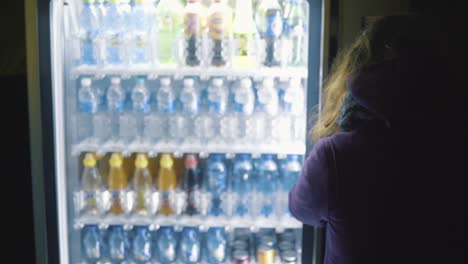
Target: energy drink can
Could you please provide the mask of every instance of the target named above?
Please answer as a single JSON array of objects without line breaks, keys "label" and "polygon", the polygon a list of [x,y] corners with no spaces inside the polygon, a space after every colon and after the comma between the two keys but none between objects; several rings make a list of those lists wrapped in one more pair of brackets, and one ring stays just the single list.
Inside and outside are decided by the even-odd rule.
[{"label": "energy drink can", "polygon": [[248,242],[244,240],[235,240],[234,242],[233,240],[232,246],[233,250],[248,250]]},{"label": "energy drink can", "polygon": [[259,245],[268,245],[270,247],[274,247],[275,245],[275,237],[269,235],[265,235],[260,238]]},{"label": "energy drink can", "polygon": [[248,251],[244,250],[235,250],[233,253],[233,263],[236,264],[248,264],[250,261],[249,255]]},{"label": "energy drink can", "polygon": [[297,255],[296,251],[292,250],[288,250],[283,252],[282,251],[281,258],[282,263],[293,264],[293,263],[297,263]]},{"label": "energy drink can", "polygon": [[286,240],[284,240],[278,243],[278,248],[280,252],[286,251],[289,250],[294,250],[295,246],[293,242]]},{"label": "energy drink can", "polygon": [[267,245],[260,245],[257,250],[257,263],[260,264],[274,264],[275,262],[275,250],[274,248]]}]

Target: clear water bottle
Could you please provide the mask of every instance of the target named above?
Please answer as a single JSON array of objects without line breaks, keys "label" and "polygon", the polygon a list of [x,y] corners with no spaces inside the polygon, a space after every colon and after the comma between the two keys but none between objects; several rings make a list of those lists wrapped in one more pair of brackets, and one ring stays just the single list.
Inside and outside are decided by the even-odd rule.
[{"label": "clear water bottle", "polygon": [[260,193],[260,215],[266,217],[271,217],[274,213],[274,208],[275,194],[278,188],[279,174],[277,165],[274,159],[272,154],[262,154],[259,166],[258,171],[256,182],[256,190],[259,195]]},{"label": "clear water bottle", "polygon": [[247,154],[237,154],[234,160],[231,183],[232,181],[232,191],[237,195],[238,201],[235,207],[235,214],[242,217],[248,215],[250,210],[249,210],[251,199],[250,194],[252,193],[254,185],[253,178],[253,167],[251,155]]},{"label": "clear water bottle", "polygon": [[150,93],[145,84],[145,80],[141,77],[140,77],[136,79],[136,84],[132,91],[131,96],[132,108],[134,112],[141,113],[145,113],[149,112],[150,108]]},{"label": "clear water bottle", "polygon": [[107,91],[106,98],[107,96],[107,109],[111,115],[111,128],[112,138],[117,139],[120,133],[120,122],[119,118],[121,113],[124,111],[124,107],[126,95],[125,91],[121,85],[120,78],[114,77],[111,80],[111,84]]},{"label": "clear water bottle", "polygon": [[151,55],[150,34],[154,31],[152,30],[153,24],[153,10],[151,4],[148,0],[136,0],[133,7],[131,14],[132,37],[131,46],[131,62],[134,64],[146,64],[150,63],[151,59]]},{"label": "clear water bottle", "polygon": [[94,0],[84,0],[84,4],[79,16],[80,32],[80,54],[81,52],[80,60],[81,64],[93,65],[96,64],[96,46],[95,39],[97,35],[99,27],[99,15],[96,8],[94,4]]},{"label": "clear water bottle", "polygon": [[130,241],[127,233],[124,229],[122,225],[111,225],[108,230],[108,236],[107,240],[108,248],[108,255],[109,259],[113,262],[119,262],[127,260],[129,258],[130,246]]},{"label": "clear water bottle", "polygon": [[289,6],[284,15],[284,22],[285,50],[287,54],[286,59],[286,64],[290,66],[304,66],[306,61],[306,54],[305,52],[307,48],[306,46],[307,40],[307,18],[306,18],[303,6],[303,0],[289,0]]},{"label": "clear water bottle", "polygon": [[208,263],[213,264],[220,264],[225,262],[227,258],[227,235],[223,227],[213,227],[207,230],[206,237],[206,254]]},{"label": "clear water bottle", "polygon": [[302,86],[300,78],[291,78],[288,85],[284,89],[281,101],[282,108],[284,113],[290,113],[297,116],[303,114],[305,101],[305,95],[304,90]]},{"label": "clear water bottle", "polygon": [[132,242],[133,256],[134,260],[138,263],[146,262],[150,260],[152,256],[152,252],[151,245],[152,242],[151,235],[147,226],[135,226],[134,228],[135,234]]},{"label": "clear water bottle", "polygon": [[252,82],[249,78],[245,78],[240,81],[240,85],[236,87],[233,87],[232,102],[233,100],[233,113],[230,114],[225,118],[221,128],[221,132],[224,139],[230,141],[243,141],[246,137],[248,133],[247,130],[247,125],[248,121],[254,110],[255,104],[255,94],[252,86]]},{"label": "clear water bottle", "polygon": [[182,263],[199,263],[201,259],[201,239],[199,230],[195,227],[185,227],[182,231],[180,243],[179,248],[179,258]]},{"label": "clear water bottle", "polygon": [[190,78],[184,79],[183,86],[183,87],[180,93],[179,99],[181,104],[182,112],[187,115],[192,115],[197,114],[199,110],[200,102],[199,97],[200,99],[199,93],[196,87],[195,86],[194,79]]},{"label": "clear water bottle", "polygon": [[284,192],[288,193],[292,188],[295,184],[301,172],[302,164],[301,166],[300,156],[298,155],[288,155],[286,161],[282,170],[281,179],[280,177],[281,185],[281,190]]},{"label": "clear water bottle", "polygon": [[224,84],[223,78],[214,78],[211,83],[207,90],[207,109],[209,113],[216,114],[223,114],[226,112],[228,100],[229,93],[228,89]]},{"label": "clear water bottle", "polygon": [[255,105],[255,96],[254,92],[250,78],[245,78],[241,80],[241,81],[239,86],[235,89],[234,94],[234,108],[235,112],[247,116],[253,113]]},{"label": "clear water bottle", "polygon": [[120,0],[110,0],[108,6],[107,12],[103,19],[103,23],[105,39],[105,60],[107,64],[115,65],[123,63],[124,59],[125,38],[125,34],[128,34],[128,28],[129,20],[128,22],[127,12],[124,5],[120,3]]},{"label": "clear water bottle", "polygon": [[228,181],[227,169],[224,160],[224,154],[214,153],[210,154],[207,160],[205,174],[206,172],[205,182],[206,190],[211,193],[212,197],[210,215],[217,216],[221,216],[224,212],[222,205],[222,195],[227,191]]},{"label": "clear water bottle", "polygon": [[156,95],[157,107],[158,112],[167,114],[169,113],[173,113],[175,110],[175,94],[172,87],[171,86],[171,82],[170,78],[164,77],[165,78],[161,78],[160,83],[161,84],[159,89],[158,90]]},{"label": "clear water bottle", "polygon": [[264,113],[269,116],[273,116],[277,114],[279,107],[279,103],[278,92],[275,86],[274,78],[265,78],[262,83],[262,84],[257,91],[257,95],[258,105],[259,111]]},{"label": "clear water bottle", "polygon": [[103,240],[97,225],[85,225],[82,230],[82,252],[86,260],[91,262],[95,262],[101,259],[103,256],[104,245]]},{"label": "clear water bottle", "polygon": [[159,229],[157,234],[156,255],[158,261],[163,264],[172,263],[176,262],[177,254],[178,240],[174,228],[171,226],[164,226]]},{"label": "clear water bottle", "polygon": [[90,85],[92,84],[91,79],[87,78],[83,78],[81,81],[81,87],[79,88],[78,95],[79,110],[81,113],[94,114],[97,112],[98,108],[99,101],[98,96],[96,90]]}]

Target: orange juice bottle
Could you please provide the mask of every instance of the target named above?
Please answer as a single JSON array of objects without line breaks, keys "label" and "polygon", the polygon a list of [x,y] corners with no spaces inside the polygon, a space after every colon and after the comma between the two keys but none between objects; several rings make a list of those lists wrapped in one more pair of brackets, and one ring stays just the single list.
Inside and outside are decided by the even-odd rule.
[{"label": "orange juice bottle", "polygon": [[176,174],[173,168],[174,162],[172,158],[169,154],[162,154],[160,162],[160,166],[157,179],[157,186],[162,195],[162,205],[160,210],[161,214],[166,215],[170,215],[174,213],[174,212],[170,205],[169,200],[169,193],[175,190],[177,186],[177,179]]},{"label": "orange juice bottle", "polygon": [[136,155],[135,164],[135,170],[133,178],[133,189],[137,196],[136,204],[135,209],[136,213],[142,215],[147,215],[149,211],[148,197],[150,197],[152,190],[152,179],[151,174],[148,168],[148,160],[144,153],[140,153]]},{"label": "orange juice bottle", "polygon": [[126,189],[127,185],[127,176],[122,168],[123,158],[119,153],[113,153],[109,159],[109,163],[110,167],[107,181],[108,189],[111,193],[111,206],[110,213],[117,215],[125,213],[122,206],[122,202],[120,198],[120,193]]}]

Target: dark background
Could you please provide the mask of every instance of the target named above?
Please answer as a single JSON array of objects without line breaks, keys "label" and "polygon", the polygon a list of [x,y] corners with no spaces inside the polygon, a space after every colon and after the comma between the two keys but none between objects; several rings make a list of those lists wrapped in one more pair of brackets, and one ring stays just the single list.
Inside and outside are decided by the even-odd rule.
[{"label": "dark background", "polygon": [[[2,188],[7,191],[1,193],[5,196],[0,204],[4,207],[2,217],[10,222],[2,227],[8,235],[1,238],[12,248],[5,255],[6,259],[11,259],[10,263],[34,263],[34,242],[30,164],[27,93],[25,31],[24,2],[17,0],[3,1],[0,11],[0,86],[2,90],[2,128],[3,145],[2,172]],[[468,30],[463,28],[467,23],[463,16],[457,13],[465,10],[455,5],[456,1],[440,1],[436,2],[420,0],[413,0],[411,4],[411,10],[430,14],[434,23],[446,29],[441,37],[447,46],[447,71],[449,75],[447,85],[462,85],[459,89],[466,89],[461,71],[468,66],[459,66],[465,61],[462,57],[466,49],[461,41]],[[338,49],[336,36],[331,36],[329,58],[332,63]],[[332,0],[332,19],[338,19],[338,0]]]}]

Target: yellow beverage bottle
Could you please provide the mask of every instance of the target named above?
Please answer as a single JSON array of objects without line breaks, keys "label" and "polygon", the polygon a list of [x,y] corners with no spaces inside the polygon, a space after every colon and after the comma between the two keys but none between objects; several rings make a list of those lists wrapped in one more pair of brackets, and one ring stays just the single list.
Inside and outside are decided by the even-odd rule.
[{"label": "yellow beverage bottle", "polygon": [[110,212],[116,215],[123,214],[124,210],[120,196],[122,191],[126,190],[127,184],[127,176],[124,171],[122,167],[123,161],[121,154],[117,153],[113,153],[109,161],[110,168],[109,169],[109,173],[107,181],[108,189],[111,193],[111,205]]},{"label": "yellow beverage bottle", "polygon": [[166,215],[170,215],[174,213],[174,211],[171,207],[169,201],[169,196],[170,192],[175,190],[177,186],[177,179],[176,174],[173,168],[174,162],[172,158],[169,154],[162,154],[160,162],[160,166],[157,179],[157,186],[162,195],[162,205],[160,211],[161,214]]},{"label": "yellow beverage bottle", "polygon": [[257,55],[256,51],[255,40],[257,33],[257,28],[253,18],[252,5],[252,0],[237,0],[236,3],[235,16],[233,24],[233,35],[235,43],[235,49],[233,61],[234,67],[243,68],[251,68],[256,66],[257,62]]},{"label": "yellow beverage bottle", "polygon": [[137,196],[135,208],[135,212],[140,215],[146,215],[149,213],[150,207],[149,209],[150,204],[149,204],[152,191],[152,179],[151,174],[148,168],[148,160],[145,154],[140,153],[136,156],[135,163],[135,170],[133,178],[133,189]]}]

